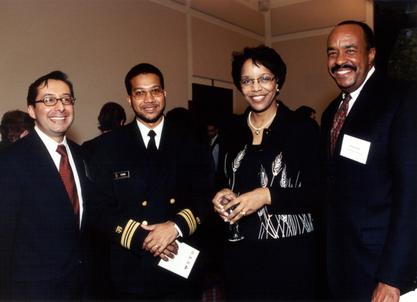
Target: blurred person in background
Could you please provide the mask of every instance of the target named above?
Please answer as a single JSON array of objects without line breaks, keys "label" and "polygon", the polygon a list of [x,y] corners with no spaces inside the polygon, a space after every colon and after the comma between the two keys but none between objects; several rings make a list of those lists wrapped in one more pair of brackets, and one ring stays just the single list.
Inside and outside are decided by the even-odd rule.
[{"label": "blurred person in background", "polygon": [[0,150],[10,145],[19,139],[25,136],[33,129],[34,125],[34,121],[29,115],[29,114],[20,110],[12,110],[14,111],[9,111],[4,114],[1,121],[0,127],[0,131],[2,139],[0,145]]}]

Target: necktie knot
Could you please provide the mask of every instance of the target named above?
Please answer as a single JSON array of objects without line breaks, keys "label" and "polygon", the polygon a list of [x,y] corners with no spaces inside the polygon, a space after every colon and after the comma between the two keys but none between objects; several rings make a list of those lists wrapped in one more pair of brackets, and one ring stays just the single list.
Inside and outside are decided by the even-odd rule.
[{"label": "necktie knot", "polygon": [[67,153],[65,145],[59,144],[57,147],[57,148],[56,152],[60,154],[61,156],[66,157],[68,156]]},{"label": "necktie knot", "polygon": [[148,135],[151,139],[155,137],[156,135],[155,131],[151,130],[148,132]]},{"label": "necktie knot", "polygon": [[344,92],[342,95],[342,100],[344,101],[348,101],[352,98],[351,97],[350,93]]}]

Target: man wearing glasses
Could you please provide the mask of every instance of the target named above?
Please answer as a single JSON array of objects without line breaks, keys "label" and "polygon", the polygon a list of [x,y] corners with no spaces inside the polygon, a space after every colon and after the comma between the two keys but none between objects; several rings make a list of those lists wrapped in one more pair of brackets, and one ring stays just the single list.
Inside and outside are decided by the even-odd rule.
[{"label": "man wearing glasses", "polygon": [[[114,299],[147,299],[196,298],[196,288],[195,284],[158,266],[158,260],[174,257],[177,252],[176,239],[186,241],[197,229],[200,223],[204,206],[209,206],[211,174],[208,147],[204,144],[200,144],[191,136],[192,131],[187,131],[174,123],[163,115],[166,103],[166,92],[164,88],[164,79],[160,70],[151,64],[143,63],[133,67],[125,76],[125,84],[128,95],[127,100],[135,113],[136,119],[125,127],[103,135],[98,142],[92,154],[91,173],[97,189],[95,209],[98,219],[94,225],[111,240],[111,279]],[[195,266],[189,279],[194,279],[197,272]]]},{"label": "man wearing glasses", "polygon": [[81,242],[84,234],[84,226],[85,176],[79,146],[67,139],[66,134],[74,119],[74,95],[72,83],[62,71],[55,71],[41,77],[31,84],[28,91],[27,102],[29,115],[35,120],[35,129],[25,137],[6,149],[0,156],[0,208],[0,298],[9,300],[62,300],[79,299],[83,291],[81,284],[86,285],[86,280],[82,279],[85,267],[83,249]]}]

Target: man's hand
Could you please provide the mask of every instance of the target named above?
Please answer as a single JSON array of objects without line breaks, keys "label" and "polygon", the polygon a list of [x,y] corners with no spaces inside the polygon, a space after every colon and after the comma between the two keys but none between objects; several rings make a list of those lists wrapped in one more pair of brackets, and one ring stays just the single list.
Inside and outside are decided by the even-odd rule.
[{"label": "man's hand", "polygon": [[397,288],[384,283],[379,282],[373,293],[371,302],[398,302],[400,298],[400,290]]},{"label": "man's hand", "polygon": [[[168,222],[158,224],[150,225],[141,225],[141,227],[149,232],[143,243],[142,248],[152,253],[155,257],[160,256],[162,259],[167,260],[167,257],[173,258],[173,254],[175,254],[179,246],[173,245],[178,234],[173,222],[167,221]],[[171,245],[171,247],[167,247]]]},{"label": "man's hand", "polygon": [[161,253],[160,253],[159,257],[165,261],[168,261],[170,257],[172,260],[178,253],[178,245],[176,241],[175,241],[173,242],[167,246],[167,248]]}]

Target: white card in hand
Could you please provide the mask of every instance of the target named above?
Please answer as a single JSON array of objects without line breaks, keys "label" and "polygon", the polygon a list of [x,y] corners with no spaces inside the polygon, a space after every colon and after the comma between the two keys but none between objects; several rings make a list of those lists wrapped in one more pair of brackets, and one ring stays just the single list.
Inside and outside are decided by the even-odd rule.
[{"label": "white card in hand", "polygon": [[187,244],[182,242],[176,241],[178,245],[178,253],[173,259],[169,258],[169,260],[165,261],[161,259],[158,264],[160,266],[181,276],[187,279],[190,273],[199,254],[199,250],[196,249]]}]

